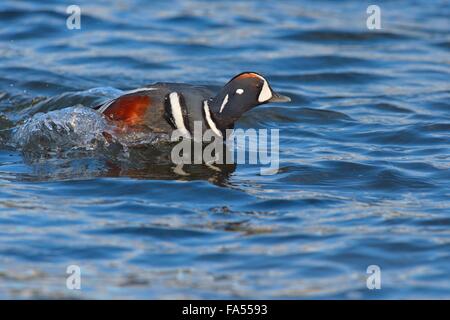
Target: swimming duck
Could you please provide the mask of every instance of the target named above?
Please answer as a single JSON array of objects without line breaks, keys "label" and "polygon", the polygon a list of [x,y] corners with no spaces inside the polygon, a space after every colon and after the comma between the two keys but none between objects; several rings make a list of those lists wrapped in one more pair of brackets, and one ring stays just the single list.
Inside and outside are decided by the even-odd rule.
[{"label": "swimming duck", "polygon": [[201,121],[203,132],[210,128],[216,136],[225,137],[225,129],[233,129],[236,121],[246,112],[259,105],[271,102],[289,102],[291,98],[274,92],[268,82],[262,75],[255,72],[244,72],[237,75],[221,88],[217,94],[206,87],[180,83],[156,83],[127,92],[121,96],[96,107],[95,109],[104,114],[108,119],[128,127],[143,127],[157,133],[165,133],[169,134],[174,130],[178,129],[185,136],[191,136],[195,121]]}]

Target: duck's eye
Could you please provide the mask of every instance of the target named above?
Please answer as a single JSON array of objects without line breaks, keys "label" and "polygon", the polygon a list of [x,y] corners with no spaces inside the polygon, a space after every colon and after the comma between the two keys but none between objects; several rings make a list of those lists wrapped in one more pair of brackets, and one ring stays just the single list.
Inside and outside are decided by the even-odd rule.
[{"label": "duck's eye", "polygon": [[244,93],[244,90],[242,89],[238,89],[235,91],[237,92],[235,93],[240,95]]}]

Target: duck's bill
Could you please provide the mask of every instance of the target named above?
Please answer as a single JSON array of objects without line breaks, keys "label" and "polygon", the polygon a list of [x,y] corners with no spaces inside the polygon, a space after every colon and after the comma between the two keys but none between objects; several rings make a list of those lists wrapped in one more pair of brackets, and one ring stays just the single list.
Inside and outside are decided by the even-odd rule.
[{"label": "duck's bill", "polygon": [[273,92],[272,96],[273,97],[269,99],[268,102],[290,102],[291,100],[292,99],[288,97],[275,92]]}]

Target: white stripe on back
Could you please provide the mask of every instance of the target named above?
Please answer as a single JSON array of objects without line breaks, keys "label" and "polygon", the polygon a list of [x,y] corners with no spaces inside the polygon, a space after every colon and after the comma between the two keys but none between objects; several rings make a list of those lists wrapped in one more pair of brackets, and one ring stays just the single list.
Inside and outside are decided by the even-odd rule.
[{"label": "white stripe on back", "polygon": [[114,100],[111,100],[102,105],[101,108],[98,109],[99,112],[102,113],[107,110],[108,107],[115,101],[116,101],[116,99],[112,99]]},{"label": "white stripe on back", "polygon": [[189,137],[191,136],[189,132],[185,127],[183,115],[180,103],[180,98],[178,93],[176,92],[171,92],[169,96],[172,115],[174,119],[176,128],[183,134],[183,136]]},{"label": "white stripe on back", "polygon": [[158,90],[160,88],[156,88],[148,87],[146,88],[140,88],[128,91],[125,91],[124,94],[119,97],[106,102],[106,103],[102,105],[102,107],[97,110],[101,113],[102,113],[106,111],[109,107],[114,102],[118,99],[125,95],[141,92],[148,91]]},{"label": "white stripe on back", "polygon": [[157,90],[160,88],[149,87],[145,87],[143,88],[139,88],[128,91],[127,91],[123,94],[129,94],[145,91],[152,91]]}]

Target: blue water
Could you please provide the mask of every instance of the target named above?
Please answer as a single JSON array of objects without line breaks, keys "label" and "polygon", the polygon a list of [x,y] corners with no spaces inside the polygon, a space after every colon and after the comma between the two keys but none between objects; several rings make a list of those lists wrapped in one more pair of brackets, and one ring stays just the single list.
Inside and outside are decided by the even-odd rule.
[{"label": "blue water", "polygon": [[[368,1],[118,1],[75,1],[82,8],[81,30],[66,29],[66,8],[72,1],[1,1],[0,12],[0,298],[362,298],[450,298],[450,1],[376,1],[381,8],[382,30],[366,29]],[[105,148],[93,137],[60,135],[54,139],[15,140],[14,135],[29,118],[55,122],[65,133],[64,120],[81,107],[84,132],[94,134],[103,124],[85,109],[119,92],[157,81],[198,83],[218,87],[238,72],[250,70],[263,73],[275,89],[291,97],[292,103],[260,106],[247,114],[237,123],[240,128],[278,128],[280,132],[280,171],[277,175],[263,176],[258,165],[241,165],[219,172],[205,166],[189,168],[190,176],[175,175],[170,163],[164,162],[164,151],[150,148]],[[82,267],[82,289],[77,291],[66,289],[66,267],[73,264]],[[367,266],[378,265],[381,270],[381,290],[369,290],[366,286]]]}]

